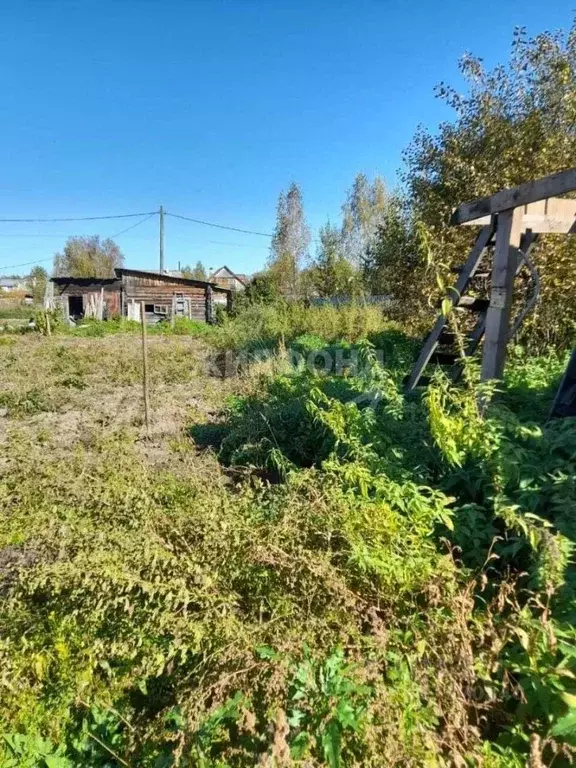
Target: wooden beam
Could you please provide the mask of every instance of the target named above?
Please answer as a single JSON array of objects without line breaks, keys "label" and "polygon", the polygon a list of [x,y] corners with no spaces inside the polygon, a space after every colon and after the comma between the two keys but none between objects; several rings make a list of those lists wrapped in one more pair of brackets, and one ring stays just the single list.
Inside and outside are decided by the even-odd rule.
[{"label": "wooden beam", "polygon": [[[470,279],[474,275],[484,256],[485,251],[493,237],[495,222],[491,222],[489,226],[485,227],[481,230],[455,285],[449,289],[448,298],[453,305],[458,302]],[[409,392],[415,389],[425,368],[428,364],[438,345],[439,337],[447,322],[448,317],[440,313],[431,332],[422,348],[405,387],[405,391]]]},{"label": "wooden beam", "polygon": [[[522,230],[531,230],[535,233],[551,233],[572,234],[576,233],[576,200],[572,200],[560,198],[550,198],[522,206]],[[463,226],[486,226],[490,221],[491,216],[484,216],[463,223]]]},{"label": "wooden beam", "polygon": [[513,188],[500,191],[493,195],[461,204],[453,213],[450,221],[450,225],[459,225],[487,215],[496,213],[567,193],[576,190],[576,167],[535,180],[526,183]]},{"label": "wooden beam", "polygon": [[487,313],[481,376],[482,380],[501,379],[504,369],[511,311],[513,285],[518,262],[518,251],[521,237],[522,211],[517,208],[501,212],[498,218],[498,225],[496,233],[496,244],[493,260],[490,303]]}]

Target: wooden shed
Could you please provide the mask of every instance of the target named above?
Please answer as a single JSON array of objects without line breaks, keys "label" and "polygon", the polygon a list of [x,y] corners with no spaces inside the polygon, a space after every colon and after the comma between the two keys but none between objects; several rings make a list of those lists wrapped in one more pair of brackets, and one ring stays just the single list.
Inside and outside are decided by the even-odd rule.
[{"label": "wooden shed", "polygon": [[142,303],[147,323],[154,323],[164,319],[182,317],[209,322],[214,320],[214,296],[222,295],[229,307],[232,292],[212,283],[170,275],[158,272],[120,268],[115,270],[115,278],[91,278],[55,277],[50,280],[51,289],[46,298],[46,307],[60,307],[65,316],[75,322],[86,317],[105,319],[116,316],[121,316],[140,321]]}]

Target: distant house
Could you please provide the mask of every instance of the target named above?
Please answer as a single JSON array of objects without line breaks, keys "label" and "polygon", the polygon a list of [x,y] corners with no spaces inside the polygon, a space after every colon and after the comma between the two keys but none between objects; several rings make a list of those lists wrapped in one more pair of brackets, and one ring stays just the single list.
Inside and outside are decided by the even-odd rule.
[{"label": "distant house", "polygon": [[47,308],[61,308],[65,316],[75,322],[86,317],[105,319],[115,316],[121,316],[140,321],[143,303],[146,322],[150,324],[179,317],[212,322],[214,318],[214,303],[230,303],[231,291],[212,283],[179,277],[159,272],[117,268],[112,278],[91,278],[57,277],[51,278],[52,295],[48,295],[45,302]]},{"label": "distant house", "polygon": [[234,291],[240,291],[245,289],[250,281],[250,277],[244,274],[235,273],[225,265],[211,272],[209,276],[210,281],[224,288]]},{"label": "distant house", "polygon": [[0,291],[6,293],[14,291],[20,291],[25,290],[26,285],[24,281],[20,278],[0,277]]}]

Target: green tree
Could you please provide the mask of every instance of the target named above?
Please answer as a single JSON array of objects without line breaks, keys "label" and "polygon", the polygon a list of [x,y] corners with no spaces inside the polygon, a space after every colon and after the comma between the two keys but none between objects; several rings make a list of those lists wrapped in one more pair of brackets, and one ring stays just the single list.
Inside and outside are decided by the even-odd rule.
[{"label": "green tree", "polygon": [[114,276],[114,268],[123,266],[124,260],[123,255],[114,241],[109,238],[103,240],[97,235],[92,236],[75,236],[68,238],[62,253],[54,254],[54,272],[55,276],[92,277],[105,278]]},{"label": "green tree", "polygon": [[46,269],[39,265],[35,265],[32,269],[28,278],[28,284],[32,294],[35,304],[40,304],[43,302],[48,278],[48,273]]},{"label": "green tree", "polygon": [[[428,302],[421,299],[429,289],[426,266],[417,237],[417,228],[411,208],[401,196],[395,196],[390,198],[385,215],[370,246],[362,260],[362,267],[365,284],[371,294],[388,296],[392,300],[396,315],[403,318],[416,314],[420,315],[428,310]],[[415,302],[412,297],[414,293],[418,296]]]},{"label": "green tree", "polygon": [[[459,64],[469,89],[462,95],[443,83],[436,92],[456,113],[454,121],[442,123],[437,135],[423,129],[418,132],[406,153],[407,166],[404,179],[411,216],[425,224],[431,241],[438,244],[443,262],[453,265],[462,263],[475,235],[474,227],[448,227],[449,214],[461,202],[519,184],[574,165],[576,151],[576,24],[566,33],[543,33],[529,39],[524,29],[515,30],[510,61],[487,72],[478,58],[466,55]],[[534,259],[541,281],[541,296],[537,310],[524,326],[523,336],[536,349],[553,344],[564,346],[573,343],[576,326],[576,244],[571,237],[546,236],[541,238]],[[429,288],[411,283],[409,278],[403,289],[421,305]],[[397,266],[401,266],[403,252],[399,250]],[[399,267],[398,280],[407,278]]]},{"label": "green tree", "polygon": [[303,262],[307,258],[310,239],[310,235],[305,219],[301,190],[296,183],[292,183],[287,193],[282,192],[279,197],[277,209],[277,219],[268,264],[268,268],[280,291],[286,295],[296,295],[298,291],[298,281],[299,271]]},{"label": "green tree", "polygon": [[202,262],[199,260],[196,265],[193,271],[193,278],[202,281],[207,281],[207,272]]},{"label": "green tree", "polygon": [[320,241],[316,258],[310,267],[310,282],[317,293],[323,297],[355,295],[357,293],[359,282],[357,272],[345,256],[343,250],[342,236],[339,228],[328,223],[320,228],[319,235]]},{"label": "green tree", "polygon": [[254,275],[244,291],[237,292],[234,298],[234,311],[237,311],[249,304],[271,304],[277,302],[281,297],[277,281],[270,271],[266,270]]},{"label": "green tree", "polygon": [[343,217],[342,233],[343,253],[354,266],[359,267],[367,250],[372,244],[376,235],[378,228],[383,222],[386,213],[388,197],[383,180],[377,175],[372,182],[364,173],[358,173],[355,178],[352,187],[348,192],[346,201],[342,207]]},{"label": "green tree", "polygon": [[188,265],[184,266],[181,270],[183,277],[190,279],[194,279],[202,281],[207,281],[207,272],[202,262],[199,260],[196,264],[194,268],[192,268]]}]

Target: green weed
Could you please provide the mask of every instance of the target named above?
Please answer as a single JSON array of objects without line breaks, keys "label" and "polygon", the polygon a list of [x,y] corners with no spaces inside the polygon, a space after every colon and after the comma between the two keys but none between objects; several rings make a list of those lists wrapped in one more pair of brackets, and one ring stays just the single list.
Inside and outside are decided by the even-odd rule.
[{"label": "green weed", "polygon": [[[148,463],[156,444],[140,445],[137,431],[96,430],[61,453],[53,452],[52,433],[29,435],[20,428],[56,395],[81,404],[92,393],[140,382],[140,349],[132,333],[113,339],[24,338],[0,349],[12,388],[2,393],[19,419],[19,432],[7,433],[0,483],[0,763],[51,766],[182,765],[250,767],[257,763],[344,766],[483,764],[500,768],[573,759],[576,662],[573,549],[576,505],[576,438],[571,420],[544,421],[560,362],[513,357],[503,390],[484,415],[479,412],[477,385],[455,388],[439,374],[425,395],[403,396],[400,385],[414,341],[389,325],[379,331],[390,348],[383,368],[373,345],[359,338],[352,344],[301,329],[292,339],[303,353],[329,343],[357,352],[358,366],[339,375],[285,366],[287,337],[278,337],[279,357],[264,376],[240,376],[223,412],[204,409],[196,399],[186,406],[199,423],[190,427],[197,444],[215,446],[226,469],[213,476],[186,463],[195,450],[183,432],[174,440],[173,465]],[[159,334],[150,338],[151,381],[154,387],[196,381],[207,396],[211,379],[203,377],[189,338]],[[43,389],[29,386],[31,365]]]}]

